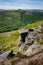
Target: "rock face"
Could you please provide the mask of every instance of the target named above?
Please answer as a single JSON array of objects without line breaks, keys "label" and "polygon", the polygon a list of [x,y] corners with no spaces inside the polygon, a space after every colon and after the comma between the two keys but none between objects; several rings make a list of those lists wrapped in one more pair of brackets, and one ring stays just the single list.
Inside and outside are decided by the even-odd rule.
[{"label": "rock face", "polygon": [[26,30],[21,32],[20,37],[19,46],[18,44],[19,50],[20,52],[22,50],[23,51],[25,46],[27,45],[31,45],[30,46],[36,42],[37,45],[38,41],[39,41],[43,40],[43,24],[41,24],[38,29],[30,28],[29,28],[27,32]]},{"label": "rock face", "polygon": [[14,54],[12,49],[8,56],[9,57],[11,57],[15,56],[16,53],[15,52]]},{"label": "rock face", "polygon": [[25,46],[25,39],[27,35],[28,31],[29,30],[23,30],[21,31],[20,32],[19,43],[18,45],[19,49],[19,51],[23,50],[23,49]]},{"label": "rock face", "polygon": [[28,31],[29,30],[23,30],[21,31],[20,32],[19,42],[18,46],[21,46],[22,43],[25,43],[25,39],[27,35]]},{"label": "rock face", "polygon": [[4,53],[0,54],[0,62],[4,61],[7,57],[12,57],[16,55],[12,53],[14,52],[11,50],[9,51],[8,51]]},{"label": "rock face", "polygon": [[0,47],[0,54],[4,53],[3,52],[3,50],[1,46]]},{"label": "rock face", "polygon": [[33,64],[31,65],[43,65],[43,53],[40,53],[36,55],[30,59],[29,64],[29,65]]},{"label": "rock face", "polygon": [[[25,53],[22,54],[28,56],[26,57],[22,59],[22,58],[18,61],[16,61],[18,62],[13,65],[43,65],[43,45],[38,44],[38,40],[39,41],[43,40],[43,24],[41,24],[38,29],[31,29],[33,28],[29,29],[28,30],[27,34],[25,38],[25,42],[23,42],[23,40],[20,40],[21,44],[19,47],[20,51],[22,51],[20,50],[25,51],[23,50],[25,46],[27,45],[31,46],[30,47],[29,46]],[[22,38],[21,36],[21,39],[26,35],[24,33]],[[20,44],[20,43],[19,42],[19,44]],[[23,57],[24,57],[24,56],[23,55]]]},{"label": "rock face", "polygon": [[40,26],[39,24],[39,29],[42,33],[43,31],[43,22]]},{"label": "rock face", "polygon": [[[14,57],[11,59],[7,59],[3,62],[0,64],[0,65],[43,65],[43,50],[38,53],[32,56],[28,56],[24,55],[20,54],[22,55],[18,54]],[[2,64],[2,63],[3,63],[4,64]]]},{"label": "rock face", "polygon": [[1,47],[0,49],[0,54],[4,53],[3,52],[3,49]]},{"label": "rock face", "polygon": [[17,56],[20,57],[14,62],[13,60],[13,65],[43,65],[43,52],[39,53],[31,57],[27,57],[29,56],[25,57],[24,56],[22,57]]},{"label": "rock face", "polygon": [[30,59],[28,65],[43,65],[43,53],[41,53],[35,56]]},{"label": "rock face", "polygon": [[30,56],[38,53],[43,50],[43,45],[39,45],[34,43],[34,44],[29,47],[25,54],[28,56]]}]

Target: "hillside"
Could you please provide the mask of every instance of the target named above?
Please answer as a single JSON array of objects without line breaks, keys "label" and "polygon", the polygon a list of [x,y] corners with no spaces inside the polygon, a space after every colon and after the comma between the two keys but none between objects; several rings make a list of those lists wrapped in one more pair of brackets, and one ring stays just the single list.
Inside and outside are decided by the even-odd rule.
[{"label": "hillside", "polygon": [[0,33],[3,32],[12,31],[13,30],[17,30],[21,28],[22,27],[26,26],[28,24],[33,23],[40,20],[43,20],[43,11],[37,10],[39,11],[33,10],[22,10],[18,9],[20,10],[10,10],[0,11]]},{"label": "hillside", "polygon": [[[0,46],[4,49],[2,50],[6,51],[13,49],[16,53],[18,49],[18,42],[19,34],[18,30],[15,31],[8,32],[2,33],[0,33]],[[37,28],[38,28],[38,27],[42,22],[43,24],[43,20],[39,21],[36,21],[35,23],[28,25],[24,27],[21,28],[23,29],[24,28],[25,29],[30,28],[34,28],[32,27]],[[42,42],[39,43],[42,44]]]},{"label": "hillside", "polygon": [[18,44],[18,39],[19,35],[18,31],[12,31],[12,32],[0,33],[0,47],[4,48],[3,49],[3,51],[14,50],[16,53],[18,49],[18,45],[17,42]]},{"label": "hillside", "polygon": [[[18,39],[19,39],[19,33],[17,29],[16,31],[11,31],[11,32],[4,32],[4,33],[0,33],[0,50],[2,48],[5,53],[7,52],[8,54],[9,50],[13,50],[15,52],[16,52],[15,55],[13,57],[9,57],[9,55],[7,57],[6,56],[7,54],[4,55],[4,53],[3,54],[0,54],[0,60],[1,60],[0,65],[43,65],[43,39],[39,42],[39,39],[37,40],[38,41],[38,44],[33,44],[30,47],[34,50],[32,50],[32,53],[28,51],[28,53],[31,53],[30,55],[28,54],[28,55],[26,53],[24,53],[24,50],[23,53],[18,52]],[[43,20],[37,21],[35,23],[29,24],[27,26],[23,27],[20,29],[21,30],[21,29],[27,29],[27,28],[37,28],[37,30],[40,24],[42,24],[43,23]],[[38,33],[40,35],[40,33]],[[32,48],[33,46],[34,48]],[[31,51],[31,49],[29,49]],[[4,60],[2,61],[2,59]],[[41,32],[42,35],[42,32]],[[35,47],[35,46],[37,46]],[[24,49],[26,51],[25,49]],[[4,58],[3,57],[4,56]],[[34,34],[34,33],[33,33]],[[35,36],[34,36],[35,37]],[[41,38],[40,38],[41,39]],[[28,47],[29,48],[29,47]],[[8,52],[7,51],[8,51]],[[6,57],[6,58],[5,57]],[[4,59],[5,58],[5,59]]]},{"label": "hillside", "polygon": [[37,29],[39,25],[43,23],[43,20],[39,20],[41,21],[37,21],[31,24],[27,24],[29,25],[22,27],[25,29],[32,28],[36,28]]}]

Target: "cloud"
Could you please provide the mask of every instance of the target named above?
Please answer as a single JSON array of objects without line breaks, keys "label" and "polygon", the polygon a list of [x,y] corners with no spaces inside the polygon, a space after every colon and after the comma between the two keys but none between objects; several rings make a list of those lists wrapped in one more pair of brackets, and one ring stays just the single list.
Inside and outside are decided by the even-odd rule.
[{"label": "cloud", "polygon": [[9,4],[5,4],[1,5],[0,3],[0,9],[7,9],[5,10],[10,9],[26,9],[28,7],[23,4],[24,5],[16,5],[16,7],[13,3],[13,5]]},{"label": "cloud", "polygon": [[33,3],[40,3],[40,1],[36,0],[25,0],[24,2],[30,3],[28,2]]},{"label": "cloud", "polygon": [[0,0],[0,9],[43,9],[43,1],[41,0]]}]

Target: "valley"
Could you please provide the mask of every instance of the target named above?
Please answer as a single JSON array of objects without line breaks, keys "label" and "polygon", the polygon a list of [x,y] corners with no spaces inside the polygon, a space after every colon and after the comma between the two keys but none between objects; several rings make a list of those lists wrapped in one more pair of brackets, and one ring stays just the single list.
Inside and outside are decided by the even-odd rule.
[{"label": "valley", "polygon": [[16,30],[21,29],[21,27],[27,26],[28,24],[35,23],[37,21],[43,20],[43,9],[42,11],[38,10],[25,10],[19,9],[17,10],[7,10],[9,11],[5,10],[0,12],[0,33],[5,32]]}]

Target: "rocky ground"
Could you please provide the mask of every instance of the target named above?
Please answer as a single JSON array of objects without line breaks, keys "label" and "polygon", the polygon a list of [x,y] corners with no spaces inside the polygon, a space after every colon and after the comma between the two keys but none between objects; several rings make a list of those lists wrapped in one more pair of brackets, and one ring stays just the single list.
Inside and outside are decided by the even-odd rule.
[{"label": "rocky ground", "polygon": [[41,50],[41,51],[37,53],[30,56],[27,56],[19,53],[13,57],[11,58],[6,58],[2,63],[1,61],[0,65],[43,65],[43,50]]},{"label": "rocky ground", "polygon": [[39,53],[41,54],[38,54],[30,58],[28,56],[27,58],[25,57],[20,59],[20,60],[13,64],[14,65],[43,65],[43,53]]},{"label": "rocky ground", "polygon": [[[12,57],[13,52],[9,51],[2,54],[0,54],[0,65],[43,65],[43,33],[42,32],[43,31],[43,26],[41,30],[42,30],[41,32],[39,30],[38,35],[36,35],[36,32],[35,32],[35,37],[32,32],[32,35],[30,36],[30,33],[26,40],[28,39],[28,42],[25,42],[29,44],[28,42],[30,41],[31,42],[32,39],[34,42],[30,47],[28,47],[27,51],[25,52],[23,51],[23,53],[21,53],[20,51],[17,51],[17,53],[14,54],[14,56]],[[22,46],[22,48],[21,49],[24,47],[21,45],[20,47]],[[20,41],[21,42],[24,40]],[[26,45],[25,43],[24,44]],[[10,56],[9,53],[10,53]],[[2,50],[2,49],[0,51]],[[24,36],[24,35],[23,35]],[[30,37],[29,36],[30,36]],[[37,36],[37,37],[36,36]],[[30,38],[31,37],[31,38]],[[40,42],[41,42],[41,43]],[[40,44],[39,43],[40,43]],[[24,50],[24,49],[23,49]],[[2,53],[2,52],[1,53]]]}]

